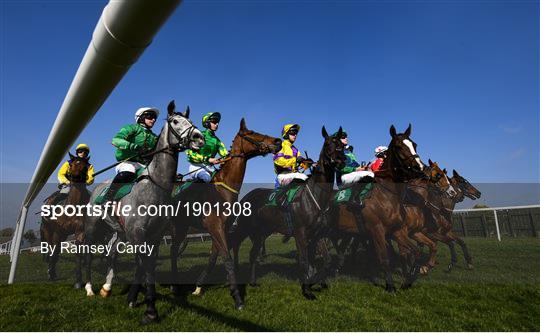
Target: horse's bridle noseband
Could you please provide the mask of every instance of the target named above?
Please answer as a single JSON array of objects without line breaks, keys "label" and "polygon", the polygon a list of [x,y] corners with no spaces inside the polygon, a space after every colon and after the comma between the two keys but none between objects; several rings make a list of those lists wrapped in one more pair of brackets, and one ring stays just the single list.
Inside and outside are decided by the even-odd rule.
[{"label": "horse's bridle noseband", "polygon": [[[413,172],[418,175],[425,178],[426,174],[421,170],[414,170],[416,169],[410,166],[404,164],[412,159],[416,158],[420,159],[420,156],[417,154],[413,154],[405,158],[401,158],[395,148],[395,143],[394,145],[392,141],[389,146],[388,151],[391,151],[398,164],[398,167],[401,169],[408,172]],[[394,169],[397,169],[397,167],[394,167]]]},{"label": "horse's bridle noseband", "polygon": [[[189,145],[191,141],[191,137],[193,133],[196,128],[188,118],[182,117],[191,125],[185,129],[179,134],[172,127],[171,122],[172,116],[167,118],[167,122],[170,131],[173,135],[178,141],[178,143],[174,145],[169,145],[168,147],[170,150],[182,152],[189,148]],[[187,132],[185,136],[182,135]]]},{"label": "horse's bridle noseband", "polygon": [[[242,140],[246,140],[248,142],[252,144],[257,147],[258,151],[258,153],[265,155],[277,149],[277,145],[271,144],[267,144],[264,140],[268,139],[271,137],[267,135],[263,135],[263,141],[259,141],[253,139],[248,136],[249,135],[255,133],[252,131],[247,132],[249,133],[239,133],[238,136],[240,136]],[[241,143],[241,153],[239,154],[229,155],[231,157],[248,157],[245,153],[243,149],[243,141]]]}]

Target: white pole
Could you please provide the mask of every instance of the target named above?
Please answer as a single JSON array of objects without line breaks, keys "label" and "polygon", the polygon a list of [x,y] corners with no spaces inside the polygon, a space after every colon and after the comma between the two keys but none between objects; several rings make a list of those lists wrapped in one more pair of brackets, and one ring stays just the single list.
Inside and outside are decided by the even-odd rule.
[{"label": "white pole", "polygon": [[493,210],[494,212],[495,223],[497,235],[498,241],[501,241],[501,237],[500,232],[499,225],[498,221],[497,210]]},{"label": "white pole", "polygon": [[[13,233],[11,242],[13,245],[13,241],[17,240],[16,239],[16,235],[18,234],[19,224],[18,222],[16,225],[16,227],[14,233]],[[14,252],[12,251],[10,251],[10,264],[13,260],[13,256]],[[19,215],[18,221],[21,219]]]},{"label": "white pole", "polygon": [[9,283],[13,283],[21,238],[25,223],[27,210],[54,170],[70,147],[130,68],[137,60],[151,42],[154,36],[179,4],[181,0],[161,0],[157,1],[143,0],[110,0],[104,9],[95,29],[90,43],[68,91],[43,150],[31,180],[20,211],[24,213],[24,217],[20,216],[17,223],[17,232],[14,238],[15,242],[11,257],[12,261]]},{"label": "white pole", "polygon": [[20,224],[17,225],[16,232],[13,239],[11,249],[11,267],[9,276],[8,281],[9,284],[12,284],[14,280],[16,268],[18,260],[18,255],[20,248],[22,234],[24,230],[24,227],[27,215],[28,208],[23,205],[21,212],[20,220],[19,221]]}]

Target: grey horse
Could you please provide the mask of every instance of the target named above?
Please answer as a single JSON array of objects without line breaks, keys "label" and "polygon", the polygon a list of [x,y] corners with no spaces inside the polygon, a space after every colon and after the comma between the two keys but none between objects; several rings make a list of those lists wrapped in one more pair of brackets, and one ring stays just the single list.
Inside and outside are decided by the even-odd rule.
[{"label": "grey horse", "polygon": [[[110,293],[117,254],[115,250],[119,239],[125,239],[132,245],[139,246],[143,245],[154,250],[149,253],[136,253],[136,269],[134,283],[131,287],[128,299],[128,304],[133,307],[136,302],[136,298],[143,282],[147,285],[146,298],[147,307],[143,319],[144,324],[158,320],[158,315],[155,305],[156,296],[155,287],[155,270],[160,241],[165,230],[170,225],[169,216],[149,216],[150,210],[146,211],[138,208],[157,207],[172,204],[171,193],[178,166],[178,152],[187,149],[198,149],[205,144],[203,135],[189,119],[189,108],[183,113],[175,112],[175,104],[172,100],[168,106],[168,113],[166,123],[161,132],[155,148],[152,153],[153,157],[144,176],[140,177],[129,194],[124,197],[114,205],[132,208],[128,214],[113,214],[112,209],[104,210],[107,216],[88,216],[85,225],[85,244],[93,244],[97,241],[105,222],[114,234],[108,244],[111,248],[106,280],[100,292],[103,297],[107,297]],[[87,256],[87,283],[85,287],[89,296],[93,295],[90,274],[91,256]],[[94,203],[96,198],[107,184],[106,182],[95,189],[90,199],[90,203]]]}]

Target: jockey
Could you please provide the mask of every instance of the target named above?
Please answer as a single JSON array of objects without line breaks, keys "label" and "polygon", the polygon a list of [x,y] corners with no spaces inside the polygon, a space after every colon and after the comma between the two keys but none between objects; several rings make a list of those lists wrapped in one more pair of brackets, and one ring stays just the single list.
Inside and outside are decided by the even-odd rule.
[{"label": "jockey", "polygon": [[282,137],[284,140],[282,143],[282,148],[278,153],[273,156],[275,174],[277,174],[276,187],[282,186],[290,184],[294,180],[305,181],[308,175],[298,172],[298,165],[307,160],[302,157],[298,149],[293,145],[296,140],[300,127],[298,124],[286,124],[282,130]]},{"label": "jockey", "polygon": [[375,150],[375,158],[372,162],[370,166],[372,171],[375,172],[379,171],[383,164],[384,160],[386,157],[386,153],[388,149],[388,147],[384,146],[378,146]]},{"label": "jockey", "polygon": [[[70,169],[70,164],[71,160],[64,162],[64,163],[59,170],[57,176],[59,182],[59,186],[60,191],[56,192],[57,195],[53,194],[54,198],[51,204],[55,204],[59,202],[65,198],[69,192],[69,184],[71,183],[69,179]],[[86,144],[82,143],[76,146],[76,156],[83,158],[88,158],[90,151],[90,147]],[[92,185],[94,181],[94,169],[93,165],[89,163],[88,165],[86,183],[87,186]]]},{"label": "jockey", "polygon": [[[59,170],[57,176],[58,180],[60,184],[59,187],[63,187],[60,193],[65,193],[67,194],[69,190],[67,189],[70,182],[68,178],[70,171],[70,161],[66,161]],[[86,144],[82,143],[76,146],[76,156],[83,158],[88,158],[90,151],[90,147]],[[92,185],[94,181],[94,169],[92,164],[89,165],[87,172],[86,185]]]},{"label": "jockey", "polygon": [[105,198],[105,202],[112,200],[118,189],[125,183],[129,183],[135,180],[137,171],[141,168],[146,167],[150,159],[144,157],[143,155],[153,151],[158,141],[158,136],[150,130],[154,125],[159,114],[159,109],[151,107],[144,107],[138,109],[135,114],[135,124],[126,125],[112,138],[112,143],[116,148],[115,156],[118,161],[124,161],[115,168],[117,173],[110,186]]},{"label": "jockey", "polygon": [[207,129],[202,132],[205,140],[205,145],[196,151],[190,149],[186,150],[187,157],[189,164],[190,162],[189,169],[190,174],[188,179],[198,179],[208,183],[211,181],[213,172],[216,170],[215,165],[220,163],[220,159],[214,157],[218,154],[223,158],[229,154],[225,146],[215,133],[218,129],[221,118],[221,114],[218,112],[211,112],[204,115],[202,119],[202,125]]},{"label": "jockey", "polygon": [[[368,167],[362,166],[358,162],[353,152],[353,147],[348,144],[348,138],[347,134],[344,130],[340,139],[345,146],[344,151],[346,158],[346,162],[344,167],[336,172],[337,183],[339,188],[345,188],[351,186],[355,183],[359,182],[362,178],[367,177],[374,177],[374,173],[368,170]],[[333,134],[337,137],[337,132]]]}]

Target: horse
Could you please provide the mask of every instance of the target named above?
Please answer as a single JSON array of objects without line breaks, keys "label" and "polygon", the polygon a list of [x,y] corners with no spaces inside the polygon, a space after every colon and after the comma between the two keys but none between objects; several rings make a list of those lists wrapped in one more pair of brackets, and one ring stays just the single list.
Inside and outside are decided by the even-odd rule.
[{"label": "horse", "polygon": [[[56,280],[56,264],[59,258],[60,244],[66,240],[68,236],[74,234],[76,244],[82,244],[84,240],[84,217],[75,215],[71,216],[63,215],[54,220],[48,217],[42,217],[40,229],[41,241],[54,246],[54,250],[51,256],[45,254],[44,258],[48,265],[47,272],[50,280]],[[86,205],[89,200],[89,194],[86,188],[86,182],[89,165],[89,157],[84,158],[70,154],[69,167],[69,175],[67,176],[70,181],[68,194],[65,201],[57,203],[67,206],[71,206]],[[81,271],[82,261],[82,256],[78,254],[76,257],[75,282],[75,288],[78,289],[82,288],[82,275]],[[57,192],[46,199],[45,203],[51,206],[59,192]]]},{"label": "horse", "polygon": [[[332,192],[335,169],[343,167],[345,161],[344,148],[339,138],[342,131],[341,126],[337,136],[330,136],[323,125],[321,133],[324,141],[318,160],[309,179],[302,184],[295,197],[289,204],[294,223],[293,236],[295,240],[297,251],[297,261],[302,275],[300,279],[302,294],[306,299],[312,300],[317,299],[311,288],[313,284],[323,279],[318,277],[322,274],[315,274],[315,270],[312,265],[318,242],[312,240],[319,231],[317,223],[320,211],[324,209]],[[257,286],[256,275],[257,258],[260,254],[262,245],[267,237],[275,231],[285,235],[289,235],[289,228],[284,215],[282,208],[265,205],[273,189],[257,188],[246,194],[241,202],[250,202],[255,212],[250,216],[241,216],[237,218],[235,231],[229,236],[234,255],[235,266],[238,271],[238,251],[243,240],[249,237],[253,243],[250,252],[250,285]]]},{"label": "horse", "polygon": [[[178,155],[180,151],[187,149],[198,149],[204,145],[204,138],[201,132],[192,123],[189,119],[189,108],[183,113],[176,112],[174,101],[171,101],[168,106],[168,112],[166,122],[161,132],[154,151],[150,153],[153,157],[147,168],[146,176],[141,176],[128,195],[119,200],[119,204],[125,207],[138,208],[132,210],[133,214],[114,216],[108,214],[105,221],[116,229],[118,238],[125,238],[133,245],[140,245],[153,246],[154,251],[148,254],[138,252],[135,256],[136,270],[134,276],[134,281],[129,290],[128,297],[128,306],[134,307],[142,283],[146,283],[146,293],[145,297],[146,309],[141,323],[146,324],[158,321],[159,317],[155,304],[156,299],[155,280],[155,271],[160,241],[165,230],[169,225],[169,217],[152,216],[144,213],[138,214],[139,207],[154,205],[172,204],[171,194],[178,164]],[[88,217],[85,230],[85,235],[89,244],[93,241],[98,223],[102,217]],[[114,271],[114,260],[108,268],[107,279],[100,294],[109,295]],[[97,187],[93,193],[90,201],[93,202],[102,191],[106,184]],[[117,240],[112,239],[109,244],[115,247]],[[87,288],[91,290],[90,276],[87,283]]]},{"label": "horse", "polygon": [[[411,130],[410,123],[405,132],[398,134],[394,126],[390,127],[391,142],[388,146],[387,157],[381,169],[375,173],[375,183],[370,193],[363,201],[363,208],[350,208],[345,205],[331,205],[329,210],[320,216],[329,228],[328,234],[335,244],[340,234],[354,234],[362,238],[367,238],[372,244],[371,248],[384,272],[386,284],[385,289],[389,292],[395,291],[389,257],[391,245],[386,238],[390,237],[397,242],[405,279],[402,288],[409,288],[416,278],[419,267],[417,260],[420,254],[418,249],[408,236],[405,212],[403,206],[404,200],[415,200],[419,198],[406,198],[410,195],[407,189],[408,182],[414,179],[425,178],[424,165],[416,151],[417,144],[410,138]],[[360,192],[357,188],[366,184],[358,183],[353,186],[353,191]]]},{"label": "horse", "polygon": [[[281,148],[281,139],[258,133],[247,128],[245,120],[241,119],[240,128],[233,141],[230,153],[220,170],[215,174],[209,184],[197,184],[175,196],[175,201],[189,204],[195,202],[206,204],[210,203],[212,208],[217,206],[224,208],[237,202],[240,189],[242,185],[248,160],[257,156],[263,156],[269,153],[277,153]],[[243,309],[244,304],[238,288],[231,258],[228,248],[226,233],[226,223],[228,215],[213,208],[209,213],[202,216],[186,216],[176,216],[173,220],[173,227],[171,253],[171,265],[173,284],[173,292],[178,293],[177,276],[177,262],[179,245],[185,237],[189,226],[206,229],[212,237],[212,251],[207,269],[202,272],[200,280],[204,280],[214,266],[218,256],[223,258],[231,295],[235,303],[235,308],[239,310]],[[195,293],[201,293],[200,284]]]},{"label": "horse", "polygon": [[451,197],[457,194],[446,174],[446,170],[442,170],[437,163],[428,159],[429,166],[425,170],[428,179],[419,178],[409,181],[407,186],[410,191],[415,193],[421,197],[424,201],[424,205],[412,204],[405,204],[404,207],[406,215],[406,224],[410,235],[418,244],[429,247],[429,258],[426,264],[420,267],[420,273],[426,275],[430,269],[434,268],[436,264],[437,245],[425,233],[428,223],[433,223],[440,218],[442,208],[431,202],[432,196],[444,196]]},{"label": "horse", "polygon": [[[405,211],[405,222],[410,238],[415,240],[421,245],[427,246],[430,251],[429,259],[426,264],[420,267],[419,272],[425,275],[429,270],[435,266],[436,253],[437,251],[436,243],[424,234],[425,228],[425,224],[429,221],[434,221],[435,217],[431,217],[433,208],[428,201],[429,194],[433,191],[438,192],[444,192],[451,196],[456,193],[446,175],[446,170],[441,170],[438,164],[429,160],[429,166],[424,169],[427,178],[419,178],[410,180],[407,184],[407,189],[421,196],[426,204],[418,205],[404,204],[403,207]],[[343,235],[338,243],[338,239],[334,239],[334,246],[338,255],[338,260],[335,269],[336,274],[343,268],[345,260],[345,251],[349,250],[351,255],[355,255],[362,239],[358,234],[358,227],[355,231],[351,224],[352,230],[356,233],[348,233]],[[369,251],[371,244],[365,244]]]},{"label": "horse", "polygon": [[450,178],[450,182],[457,191],[455,195],[450,197],[444,196],[435,196],[430,200],[437,202],[441,207],[441,211],[440,218],[436,220],[436,226],[435,230],[427,231],[427,235],[434,240],[443,242],[449,247],[451,255],[451,261],[448,266],[446,272],[450,272],[457,262],[457,255],[455,249],[456,242],[462,249],[468,269],[473,269],[472,258],[465,242],[458,236],[453,233],[452,228],[453,224],[452,215],[453,210],[456,204],[463,201],[465,197],[475,200],[481,197],[481,192],[472,185],[454,169],[453,171],[453,177]]}]

